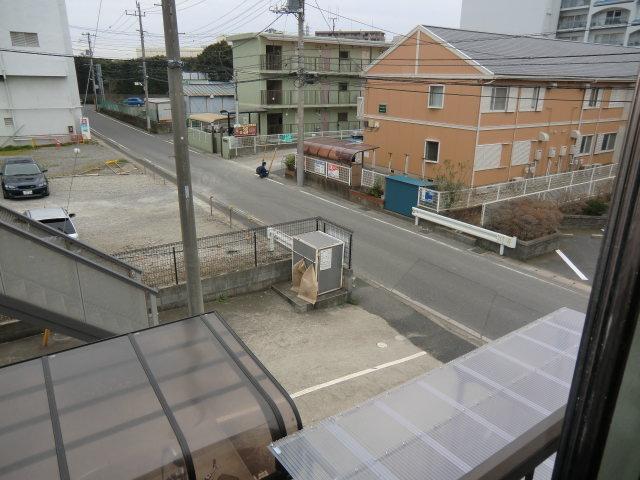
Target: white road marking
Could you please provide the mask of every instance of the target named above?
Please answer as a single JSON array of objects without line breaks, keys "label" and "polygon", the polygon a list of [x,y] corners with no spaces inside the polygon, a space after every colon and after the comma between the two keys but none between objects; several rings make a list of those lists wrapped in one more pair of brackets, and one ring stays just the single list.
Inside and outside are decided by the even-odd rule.
[{"label": "white road marking", "polygon": [[576,274],[580,279],[585,281],[589,279],[578,269],[576,265],[572,263],[570,259],[560,250],[556,250],[556,252],[562,259]]},{"label": "white road marking", "polygon": [[393,366],[407,362],[426,355],[426,352],[422,351],[415,354],[382,364],[357,372],[326,382],[302,390],[295,393],[291,394],[291,398],[296,398],[340,383],[384,369]]}]

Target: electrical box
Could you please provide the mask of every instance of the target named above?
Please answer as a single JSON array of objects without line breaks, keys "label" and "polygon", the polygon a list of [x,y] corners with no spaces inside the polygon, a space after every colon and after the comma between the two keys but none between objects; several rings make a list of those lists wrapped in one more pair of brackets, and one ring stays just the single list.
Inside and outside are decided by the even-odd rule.
[{"label": "electrical box", "polygon": [[539,161],[542,160],[543,149],[537,149],[535,152],[534,159]]},{"label": "electrical box", "polygon": [[550,147],[548,150],[548,158],[555,158],[556,154],[556,147]]},{"label": "electrical box", "polygon": [[560,151],[560,156],[565,156],[567,155],[568,147],[566,146],[561,146]]},{"label": "electrical box", "polygon": [[320,231],[315,231],[292,237],[292,265],[294,265],[303,259],[308,269],[312,264],[315,269],[316,278],[318,285],[318,295],[330,292],[341,288],[343,278],[342,273],[344,249],[344,242],[332,236]]}]

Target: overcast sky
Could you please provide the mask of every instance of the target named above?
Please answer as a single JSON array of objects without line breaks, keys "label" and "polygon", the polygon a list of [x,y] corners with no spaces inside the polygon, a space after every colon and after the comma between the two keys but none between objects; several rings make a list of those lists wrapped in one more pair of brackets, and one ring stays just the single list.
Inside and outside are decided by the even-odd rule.
[{"label": "overcast sky", "polygon": [[[307,21],[310,31],[327,29],[332,17],[336,17],[336,29],[380,29],[385,31],[390,41],[395,33],[406,33],[418,23],[458,27],[460,18],[461,0],[399,0],[394,2],[387,0],[307,0]],[[260,31],[278,17],[268,9],[284,2],[272,0],[176,0],[181,40],[181,47],[209,45],[221,34]],[[135,0],[103,0],[96,41],[96,55],[103,57],[129,57],[135,55],[135,48],[139,46],[136,17],[124,15],[126,9],[132,12],[135,8]],[[66,0],[72,42],[76,53],[83,52],[87,47],[86,37],[82,37],[82,33],[96,30],[100,0]],[[143,18],[147,46],[163,46],[162,23],[159,7],[154,5],[159,0],[141,0],[141,5],[147,16]],[[270,27],[291,32],[296,30],[295,17],[285,14]],[[335,12],[335,14],[321,12],[318,8]]]}]

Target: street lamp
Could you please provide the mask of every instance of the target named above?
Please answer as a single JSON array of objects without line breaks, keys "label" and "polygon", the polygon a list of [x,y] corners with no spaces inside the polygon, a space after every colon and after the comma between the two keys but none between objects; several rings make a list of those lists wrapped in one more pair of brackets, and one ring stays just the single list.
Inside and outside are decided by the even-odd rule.
[{"label": "street lamp", "polygon": [[223,109],[219,111],[221,112],[220,113],[224,115],[225,114],[227,115],[228,123],[228,131],[230,135],[232,133],[230,119],[230,113],[228,110],[224,109]]}]

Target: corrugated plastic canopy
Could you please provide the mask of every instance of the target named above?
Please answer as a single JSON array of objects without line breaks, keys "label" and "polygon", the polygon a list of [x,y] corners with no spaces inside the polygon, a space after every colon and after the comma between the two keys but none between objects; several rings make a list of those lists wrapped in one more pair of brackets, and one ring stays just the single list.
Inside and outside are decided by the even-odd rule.
[{"label": "corrugated plastic canopy", "polygon": [[304,154],[330,160],[334,160],[346,163],[350,163],[355,155],[361,152],[376,150],[379,147],[347,140],[342,140],[326,137],[314,137],[304,141]]},{"label": "corrugated plastic canopy", "polygon": [[225,121],[228,119],[227,115],[211,113],[199,113],[197,114],[193,114],[188,117],[191,120],[199,121],[205,123],[212,123],[223,120]]},{"label": "corrugated plastic canopy", "polygon": [[223,478],[254,479],[273,473],[279,468],[266,448],[270,442],[298,430],[300,423],[296,408],[286,393],[219,316],[211,313],[62,352],[0,369],[0,479],[98,478],[103,479],[184,479]]},{"label": "corrugated plastic canopy", "polygon": [[[270,447],[277,460],[282,463],[294,479],[385,479],[448,480],[459,479],[545,419],[565,408],[584,322],[584,314],[568,309],[561,309],[443,366],[345,412],[276,442]],[[553,456],[536,469],[536,479],[550,478],[553,466]]]}]

